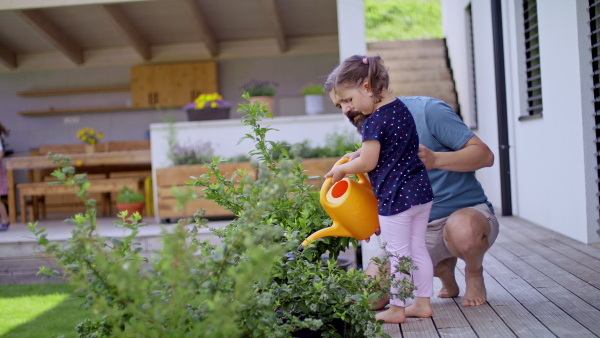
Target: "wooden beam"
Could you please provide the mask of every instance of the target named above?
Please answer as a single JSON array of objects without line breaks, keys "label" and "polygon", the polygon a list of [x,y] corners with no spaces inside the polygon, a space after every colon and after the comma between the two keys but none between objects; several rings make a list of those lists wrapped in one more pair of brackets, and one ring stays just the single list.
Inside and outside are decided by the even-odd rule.
[{"label": "wooden beam", "polygon": [[17,68],[17,61],[15,52],[4,46],[4,45],[0,44],[0,64],[1,64],[10,69],[13,70]]},{"label": "wooden beam", "polygon": [[129,42],[139,55],[146,61],[151,59],[151,49],[149,44],[135,27],[119,6],[120,5],[114,4],[109,5],[102,5],[101,7],[104,13],[112,23]]},{"label": "wooden beam", "polygon": [[264,0],[262,1],[267,13],[266,12],[267,16],[271,22],[271,25],[274,30],[277,41],[281,52],[285,52],[287,49],[287,43],[280,16],[277,7],[276,0]]},{"label": "wooden beam", "polygon": [[71,0],[54,0],[32,1],[0,0],[0,10],[14,10],[37,9],[41,8],[62,7],[68,6],[87,5],[95,4],[118,3],[152,1],[156,0],[79,0],[75,1]]},{"label": "wooden beam", "polygon": [[63,32],[39,10],[35,9],[36,10],[29,10],[15,11],[20,17],[45,38],[56,48],[59,50],[73,62],[78,65],[80,65],[84,63],[83,51],[81,47]]},{"label": "wooden beam", "polygon": [[184,2],[187,6],[198,29],[199,34],[201,35],[204,42],[211,56],[215,56],[219,54],[219,49],[216,40],[212,31],[206,22],[203,14],[201,9],[195,0],[184,0]]}]

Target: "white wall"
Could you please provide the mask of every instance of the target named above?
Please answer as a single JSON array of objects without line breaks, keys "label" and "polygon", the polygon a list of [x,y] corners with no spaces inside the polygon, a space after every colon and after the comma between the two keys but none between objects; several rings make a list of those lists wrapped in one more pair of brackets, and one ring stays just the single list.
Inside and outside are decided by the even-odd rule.
[{"label": "white wall", "polygon": [[[492,34],[490,15],[484,16],[480,13],[491,13],[489,1],[472,3],[474,44],[475,48],[475,69],[477,98],[478,126],[474,131],[490,148],[494,153],[497,159],[493,167],[478,170],[476,174],[478,179],[482,184],[489,199],[496,209],[501,209],[500,183],[498,153],[498,136],[497,131],[494,74]],[[465,10],[470,1],[466,0],[441,1],[444,34],[447,40],[448,51],[452,68],[460,105],[464,107],[463,111],[467,112],[469,108],[469,85],[467,55],[467,38]]]},{"label": "white wall", "polygon": [[[587,25],[586,8],[571,1],[537,1],[538,9],[541,72],[542,70],[543,117],[539,119],[519,121],[519,116],[524,115],[525,100],[523,62],[521,1],[507,0],[502,2],[503,10],[505,58],[508,102],[513,214],[583,242],[599,242],[600,238],[596,235],[598,212],[594,207],[599,203],[594,194],[598,187],[594,181],[593,165],[594,153],[590,150],[593,143],[593,111],[591,105],[589,59],[589,39],[585,31]],[[473,10],[476,56],[475,54],[479,118],[478,135],[497,153],[497,132],[494,72],[493,67],[493,41],[491,32],[491,11],[489,1],[473,2]],[[462,48],[460,40],[465,38],[458,27],[464,24],[463,8],[468,2],[463,0],[459,6],[455,1],[443,0],[444,31],[448,38],[450,56],[453,66],[460,62],[454,62],[461,55],[454,50]],[[499,180],[492,178],[499,173],[495,170],[477,173],[490,199],[496,206],[500,197]],[[456,82],[464,81],[457,73],[464,70],[454,68]],[[460,96],[464,85],[457,86]]]}]

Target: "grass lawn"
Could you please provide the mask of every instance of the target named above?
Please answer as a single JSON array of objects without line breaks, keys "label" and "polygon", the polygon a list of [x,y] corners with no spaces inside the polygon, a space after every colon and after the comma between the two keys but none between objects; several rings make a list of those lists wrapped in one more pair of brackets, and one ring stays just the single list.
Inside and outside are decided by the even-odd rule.
[{"label": "grass lawn", "polygon": [[9,285],[0,285],[0,337],[17,337],[21,338],[30,337],[77,337],[75,326],[87,318],[92,318],[92,310],[79,308],[80,299],[67,300],[73,295],[74,287],[66,283],[47,283],[43,284]]}]

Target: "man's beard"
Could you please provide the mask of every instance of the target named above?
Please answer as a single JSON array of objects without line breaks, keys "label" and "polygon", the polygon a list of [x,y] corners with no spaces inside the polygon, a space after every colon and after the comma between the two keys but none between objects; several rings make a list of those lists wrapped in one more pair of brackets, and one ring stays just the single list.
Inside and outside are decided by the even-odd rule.
[{"label": "man's beard", "polygon": [[368,116],[365,115],[360,112],[356,111],[350,111],[347,116],[347,117],[352,125],[353,124],[356,128],[358,133],[362,135],[362,128],[364,123]]}]

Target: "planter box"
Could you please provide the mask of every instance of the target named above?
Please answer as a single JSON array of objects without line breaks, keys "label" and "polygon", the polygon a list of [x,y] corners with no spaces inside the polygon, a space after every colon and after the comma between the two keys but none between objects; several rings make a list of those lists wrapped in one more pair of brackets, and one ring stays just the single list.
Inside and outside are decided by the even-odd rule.
[{"label": "planter box", "polygon": [[314,185],[316,190],[320,190],[322,185],[325,180],[323,177],[326,173],[330,171],[333,166],[341,157],[331,157],[329,158],[319,158],[305,159],[300,162],[304,170],[306,170],[305,174],[309,176],[319,176],[314,178],[309,179],[309,183]]},{"label": "planter box", "polygon": [[[234,217],[232,213],[216,204],[215,202],[203,198],[202,187],[195,187],[184,183],[191,180],[191,176],[198,177],[210,171],[202,165],[183,165],[156,169],[156,177],[157,215],[159,219],[176,219],[192,217],[195,212],[201,209],[206,209],[205,217],[210,218],[217,218]],[[173,185],[184,191],[189,187],[195,190],[200,197],[186,205],[183,210],[177,210],[177,201],[173,195],[172,189]],[[238,169],[242,169],[246,170],[251,178],[256,179],[257,176],[256,169],[251,166],[250,162],[242,162],[238,163],[225,163],[219,165],[220,171],[228,177]]]},{"label": "planter box", "polygon": [[222,107],[220,108],[216,108],[194,109],[190,109],[186,110],[188,118],[188,121],[197,121],[212,120],[229,119],[230,107]]}]

